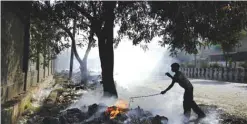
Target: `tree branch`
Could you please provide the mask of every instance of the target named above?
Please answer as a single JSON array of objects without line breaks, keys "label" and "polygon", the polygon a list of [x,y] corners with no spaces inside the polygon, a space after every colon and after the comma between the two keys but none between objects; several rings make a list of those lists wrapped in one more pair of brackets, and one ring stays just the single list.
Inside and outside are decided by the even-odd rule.
[{"label": "tree branch", "polygon": [[[72,47],[74,48],[73,51],[75,56],[79,62],[80,63],[82,63],[82,61],[79,55],[78,54],[76,47],[76,45],[75,40],[73,35],[68,28],[67,28],[57,20],[55,19],[54,21],[56,22],[59,27],[60,27],[68,34],[72,41]],[[75,29],[75,26],[74,27]]]},{"label": "tree branch", "polygon": [[80,7],[76,5],[74,6],[79,12],[80,10],[81,14],[85,16],[88,20],[92,21],[93,19],[93,17],[88,13],[86,11],[84,8],[85,7],[80,6],[82,7]]}]

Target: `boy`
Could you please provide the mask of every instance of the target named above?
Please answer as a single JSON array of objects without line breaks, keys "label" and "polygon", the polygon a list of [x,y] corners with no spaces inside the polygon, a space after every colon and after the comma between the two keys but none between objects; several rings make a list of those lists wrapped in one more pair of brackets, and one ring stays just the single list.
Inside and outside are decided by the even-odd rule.
[{"label": "boy", "polygon": [[184,111],[184,115],[189,119],[191,112],[191,108],[198,116],[198,118],[204,118],[206,116],[204,112],[200,109],[193,99],[193,87],[189,80],[185,77],[183,73],[179,71],[179,64],[177,63],[173,63],[171,66],[171,70],[176,74],[172,77],[172,75],[168,73],[165,74],[169,77],[172,78],[172,83],[171,83],[167,89],[161,92],[161,94],[165,94],[166,92],[172,88],[176,81],[185,91],[184,96],[183,107]]}]

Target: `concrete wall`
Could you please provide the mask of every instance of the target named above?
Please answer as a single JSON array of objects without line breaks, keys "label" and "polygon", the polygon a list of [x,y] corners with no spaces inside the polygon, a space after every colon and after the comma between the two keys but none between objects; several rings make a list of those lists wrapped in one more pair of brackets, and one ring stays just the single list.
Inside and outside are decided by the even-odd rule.
[{"label": "concrete wall", "polygon": [[[51,66],[47,67],[43,67],[42,62],[45,59],[41,57],[39,63],[35,62],[28,61],[28,45],[30,41],[29,30],[30,21],[29,14],[30,12],[31,2],[7,1],[3,1],[5,2],[1,2],[1,37],[1,79],[1,104],[3,104],[7,101],[12,100],[12,98],[31,89],[32,86],[37,86],[37,84],[44,82],[47,77],[48,79],[48,74],[51,73]],[[26,91],[25,91],[24,86],[26,86]],[[37,69],[36,65],[39,64]]]},{"label": "concrete wall", "polygon": [[17,121],[19,116],[22,115],[23,111],[24,113],[25,111],[30,104],[31,100],[33,96],[33,94],[37,94],[38,93],[43,89],[45,89],[52,86],[55,82],[53,78],[53,76],[49,76],[45,81],[36,86],[29,89],[25,94],[19,95],[16,97],[14,101],[9,101],[2,105],[1,112],[1,124],[16,124],[16,120]]},{"label": "concrete wall", "polygon": [[214,80],[223,81],[232,82],[243,83],[247,83],[247,69],[241,68],[181,68],[181,70],[186,76],[190,78],[201,79]]},{"label": "concrete wall", "polygon": [[[12,9],[16,5],[9,5],[12,3],[4,2],[0,2],[2,3],[1,8],[1,15],[2,13],[1,24],[1,56],[1,98],[2,102],[7,100],[12,97],[15,96],[23,91],[24,82],[23,63],[24,45],[25,25],[24,20],[19,17],[19,13],[16,12],[19,8]],[[20,6],[24,6],[26,5],[20,4]],[[23,14],[24,12],[20,13]]]},{"label": "concrete wall", "polygon": [[54,83],[53,75],[54,66],[49,66],[55,62],[51,61],[48,67],[43,66],[44,58],[40,55],[39,61],[34,62],[29,59],[29,54],[30,34],[29,30],[30,26],[30,18],[31,2],[25,1],[26,2],[12,1],[5,1],[1,3],[1,124],[15,124],[18,117],[24,112],[26,107],[30,102],[32,94],[40,91],[38,90]]}]

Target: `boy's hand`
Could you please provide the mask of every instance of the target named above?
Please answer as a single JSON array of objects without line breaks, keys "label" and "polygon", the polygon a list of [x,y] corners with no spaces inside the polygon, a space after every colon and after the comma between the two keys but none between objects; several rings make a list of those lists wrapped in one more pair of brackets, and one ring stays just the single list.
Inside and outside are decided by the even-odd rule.
[{"label": "boy's hand", "polygon": [[164,73],[169,77],[173,77],[172,76],[171,74],[167,72],[168,73]]},{"label": "boy's hand", "polygon": [[165,94],[167,92],[165,91],[161,91],[161,94]]}]

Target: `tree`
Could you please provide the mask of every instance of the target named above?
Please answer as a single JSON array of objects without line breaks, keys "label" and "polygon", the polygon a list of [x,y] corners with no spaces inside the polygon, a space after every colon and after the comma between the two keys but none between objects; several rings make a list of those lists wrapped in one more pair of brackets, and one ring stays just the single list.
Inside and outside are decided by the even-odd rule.
[{"label": "tree", "polygon": [[[72,49],[74,54],[80,65],[81,76],[82,78],[82,82],[86,82],[87,80],[88,75],[87,64],[87,58],[90,51],[93,46],[94,48],[95,43],[94,34],[91,27],[82,15],[75,10],[74,5],[79,3],[69,2],[56,2],[54,8],[54,14],[52,15],[53,19],[53,21],[67,33],[70,38],[72,42]],[[82,30],[87,33],[88,37],[89,38],[85,38],[87,36],[83,35],[84,38],[84,44],[87,39],[88,41],[87,45],[88,43],[87,49],[84,55],[83,59],[82,60],[78,54],[76,47],[76,41],[72,34],[70,30],[69,23],[71,19],[76,20],[74,22],[76,29],[74,29],[78,31]]]},{"label": "tree", "polygon": [[[91,28],[93,32],[97,36],[98,40],[99,52],[101,64],[102,74],[102,82],[104,90],[104,95],[107,96],[113,96],[118,97],[114,81],[114,77],[113,73],[114,67],[114,62],[113,37],[113,29],[116,24],[121,16],[119,16],[115,13],[121,13],[121,11],[126,10],[132,10],[131,12],[135,12],[132,9],[136,6],[132,6],[133,2],[117,2],[113,1],[109,2],[95,2],[89,1],[91,2],[87,2],[87,7],[85,2],[80,6],[76,6],[76,9],[82,13],[90,22],[92,28]],[[116,41],[120,41],[120,40],[123,35],[124,34],[120,32],[120,37],[118,37]],[[91,8],[92,8],[92,11],[85,9],[86,7]]]},{"label": "tree", "polygon": [[64,49],[69,47],[70,46],[66,43],[62,43],[61,41],[62,37],[66,37],[66,35],[65,33],[60,31],[58,28],[53,25],[43,18],[45,18],[45,14],[44,16],[42,12],[41,14],[40,12],[42,8],[39,3],[35,2],[32,3],[32,8],[30,22],[30,35],[31,39],[30,50],[31,52],[29,56],[30,60],[31,60],[38,63],[37,66],[39,65],[39,61],[40,55],[41,53],[44,57],[46,61],[42,64],[47,65],[50,60],[52,59]]},{"label": "tree", "polygon": [[160,44],[169,44],[171,52],[175,52],[178,50],[183,50],[189,53],[197,53],[197,49],[196,46],[200,45],[204,45],[198,40],[201,39],[205,41],[206,45],[225,44],[232,46],[238,42],[238,35],[242,29],[246,28],[246,11],[247,7],[245,2],[229,2],[231,1],[223,2],[215,2],[211,1],[209,2],[150,2],[151,7],[152,9],[151,13],[153,18],[156,18],[160,23],[162,27],[158,34],[163,36],[163,40]]},{"label": "tree", "polygon": [[[83,35],[83,42],[79,44],[76,44],[76,40],[73,33],[72,34],[71,30],[74,32],[80,32],[78,31],[83,30],[87,32],[90,32],[88,26],[86,22],[84,24],[84,18],[79,16],[82,16],[70,6],[72,2],[55,2],[55,3],[51,5],[50,2],[46,1],[44,5],[44,3],[36,2],[37,6],[41,7],[40,8],[39,12],[42,16],[39,18],[42,20],[56,28],[65,34],[64,36],[66,40],[67,41],[71,40],[72,44],[72,49],[74,54],[80,65],[80,69],[82,74],[82,81],[86,83],[87,77],[87,70],[86,66],[87,57],[90,51],[91,47],[93,47],[95,42],[94,37],[93,39],[93,34],[86,33],[86,35],[91,35],[87,38],[84,38],[87,36]],[[87,50],[82,61],[77,51],[76,45],[84,46],[85,45],[82,43],[86,43],[86,40],[89,40]],[[75,23],[71,24],[71,23],[73,19]]]},{"label": "tree", "polygon": [[226,67],[231,66],[232,57],[230,53],[233,49],[234,51],[234,49],[238,44],[233,41],[234,42],[228,41],[230,42],[223,42],[219,45],[221,45],[221,49],[222,49],[225,60],[225,65]]},{"label": "tree", "polygon": [[[71,6],[74,7],[76,11],[80,12],[83,16],[81,17],[85,22],[89,22],[85,25],[91,29],[90,32],[90,36],[93,40],[94,33],[96,37],[97,36],[98,40],[99,52],[101,62],[102,74],[102,80],[104,91],[104,95],[106,96],[110,95],[111,96],[116,96],[117,98],[117,93],[113,77],[113,69],[114,65],[113,60],[114,60],[113,55],[114,57],[113,50],[113,37],[114,17],[114,9],[116,5],[116,2],[99,2],[101,1],[94,2],[92,1],[88,2],[84,1],[86,2],[78,2],[70,3]],[[87,51],[90,50],[89,48]]]}]

